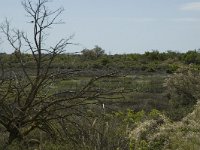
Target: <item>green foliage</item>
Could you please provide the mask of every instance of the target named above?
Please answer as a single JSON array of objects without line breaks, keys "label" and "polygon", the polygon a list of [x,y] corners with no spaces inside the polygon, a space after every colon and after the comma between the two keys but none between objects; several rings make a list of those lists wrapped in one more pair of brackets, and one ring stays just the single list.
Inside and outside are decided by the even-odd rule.
[{"label": "green foliage", "polygon": [[[152,150],[156,149],[157,150],[162,150],[165,140],[165,138],[159,138],[157,139],[156,136],[154,140],[154,135],[157,131],[159,127],[168,122],[168,119],[156,110],[152,110],[149,114],[150,117],[138,124],[130,133],[131,144],[134,150],[139,149]],[[155,140],[156,138],[157,140]]]},{"label": "green foliage", "polygon": [[[36,47],[26,38],[24,33],[15,32],[15,36],[9,35],[9,23],[6,30],[2,30],[6,33],[8,39],[16,51],[12,54],[0,53],[1,73],[1,82],[0,97],[2,98],[0,128],[1,137],[0,140],[0,149],[15,150],[30,150],[34,149],[53,150],[81,149],[84,150],[107,150],[152,150],[175,149],[200,149],[200,104],[195,105],[200,98],[200,55],[199,51],[189,51],[185,54],[171,51],[164,52],[162,53],[156,50],[142,54],[126,54],[106,55],[104,50],[99,45],[91,49],[83,49],[80,54],[61,54],[68,43],[68,39],[65,41],[61,40],[52,51],[48,49],[44,48],[43,38],[35,38]],[[62,9],[49,13],[43,4],[47,1],[40,1],[35,12],[32,6],[31,0],[24,3],[25,9],[28,13],[32,12],[35,20],[35,32],[35,37],[39,37],[43,33],[43,29],[50,27],[56,18],[62,11]],[[29,54],[21,52],[21,38],[26,41],[30,49]],[[105,74],[116,71],[120,77],[108,79],[108,78],[101,79]],[[96,102],[105,103],[106,107],[102,108]],[[57,12],[51,23],[49,16]],[[177,122],[173,122],[169,119],[180,120]],[[15,47],[15,42],[18,42],[19,46]],[[164,78],[166,78],[164,86],[162,85]],[[170,119],[164,115],[162,111],[170,117]],[[115,90],[120,86],[120,91]],[[100,76],[98,81],[96,76]],[[47,25],[42,24],[46,21]],[[89,79],[96,77],[92,80]]]},{"label": "green foliage", "polygon": [[[92,76],[102,74],[109,70],[114,70],[128,75],[122,78],[108,79],[96,83],[96,86],[102,86],[106,89],[113,89],[116,85],[123,88],[128,92],[124,94],[124,100],[120,99],[110,100],[103,97],[101,100],[105,101],[110,108],[118,111],[114,113],[108,112],[98,117],[95,115],[100,114],[99,109],[95,106],[95,111],[91,107],[84,111],[89,116],[91,120],[84,121],[81,117],[72,119],[82,123],[77,133],[73,126],[67,126],[70,130],[70,134],[76,135],[76,139],[79,143],[76,148],[68,138],[58,142],[52,142],[47,135],[41,149],[77,149],[81,147],[81,149],[94,149],[94,147],[101,149],[148,149],[155,150],[164,149],[168,143],[173,149],[180,148],[190,149],[194,145],[197,150],[198,147],[198,128],[190,128],[184,125],[176,129],[177,124],[168,122],[162,115],[162,110],[171,119],[176,120],[180,120],[186,116],[193,110],[193,106],[195,105],[200,93],[199,88],[199,67],[197,59],[198,55],[195,51],[194,55],[190,53],[184,54],[173,52],[162,53],[158,52],[148,52],[145,54],[131,54],[115,55],[95,54],[93,48],[91,53],[85,55],[71,54],[59,54],[50,71],[57,70],[61,72],[78,70],[78,72],[74,77],[62,76],[69,79],[58,82],[51,86],[50,91],[57,90],[61,91],[79,88]],[[15,53],[11,54],[0,54],[1,58],[6,64],[11,63],[11,66],[17,70],[19,69],[19,65],[15,61]],[[29,54],[23,54],[23,59],[27,62],[26,67],[32,71],[34,68]],[[142,131],[134,135],[140,135],[138,141],[133,138],[128,139],[130,131]],[[190,141],[186,142],[184,138],[178,141],[179,135],[172,135],[178,132],[183,138],[187,134],[191,133]],[[19,144],[15,143],[8,148],[20,149]],[[188,62],[195,63],[195,65],[187,65]],[[163,80],[166,79],[164,88],[163,86]],[[5,65],[7,70],[9,65]],[[161,132],[162,128],[167,128]],[[38,137],[37,133],[33,137]],[[60,133],[64,135],[64,131]],[[99,51],[97,46],[96,51]],[[147,125],[142,127],[142,124]]]},{"label": "green foliage", "polygon": [[[56,143],[52,141],[53,142],[50,142],[46,143],[41,146],[42,148],[42,150],[69,150],[78,149],[78,146],[74,145],[70,145],[70,144],[66,142],[67,143],[63,142],[58,143],[60,142],[56,142]],[[82,148],[80,149],[87,150],[83,148]]]},{"label": "green foliage", "polygon": [[161,61],[164,61],[166,58],[165,53],[160,53],[159,51],[155,50],[151,51],[153,52],[145,52],[145,55],[149,61],[159,61],[157,60]]},{"label": "green foliage", "polygon": [[155,72],[157,67],[157,64],[153,63],[149,63],[147,66],[146,71],[149,72]]},{"label": "green foliage", "polygon": [[160,111],[156,109],[152,109],[149,113],[149,115],[148,113],[149,118],[156,119],[161,115],[161,112]]},{"label": "green foliage", "polygon": [[115,113],[116,117],[117,117],[123,121],[123,122],[127,124],[131,124],[133,125],[135,123],[139,122],[144,119],[145,119],[146,115],[145,117],[145,113],[144,110],[143,110],[136,112],[130,109],[128,109],[124,112],[122,112],[120,111]]},{"label": "green foliage", "polygon": [[83,56],[83,58],[88,59],[95,59],[100,57],[104,55],[105,51],[100,47],[99,46],[95,46],[94,48],[90,50],[91,49],[83,49],[81,52]]},{"label": "green foliage", "polygon": [[[199,127],[200,119],[200,108],[199,101],[198,103],[195,107],[194,111],[178,122],[170,122],[166,117],[162,115],[161,114],[159,118],[144,121],[131,131],[130,136],[131,141],[130,145],[131,149],[142,149],[146,148],[148,150],[162,150],[177,149],[190,150],[188,149],[198,150],[200,147],[200,141],[199,143],[200,133]],[[163,121],[161,124],[159,120]]]},{"label": "green foliage", "polygon": [[[170,51],[169,50],[166,54],[165,52],[162,53],[158,51],[147,52],[144,54],[121,54],[109,55],[105,54],[105,52],[101,47],[97,46],[96,46],[92,49],[86,49],[82,50],[81,54],[73,54],[69,53],[61,54],[57,55],[57,56],[54,61],[55,62],[51,67],[52,69],[56,68],[65,69],[102,69],[106,68],[118,70],[124,71],[123,70],[133,71],[132,70],[136,71],[151,72],[160,72],[164,71],[169,73],[173,73],[177,68],[175,64],[173,63],[180,64],[185,63],[184,56],[187,54]],[[2,62],[3,61],[7,64],[12,64],[13,67],[18,68],[19,68],[19,64],[17,62],[16,55],[15,53],[11,54],[7,54],[3,53],[1,54],[2,58]],[[30,54],[22,54],[23,56],[24,61],[26,61],[26,67],[31,68],[31,69],[36,67],[33,62],[33,59]],[[168,63],[171,62],[170,64]]]},{"label": "green foliage", "polygon": [[131,61],[138,61],[140,59],[141,55],[142,54],[127,54],[128,59]]},{"label": "green foliage", "polygon": [[100,47],[97,45],[91,50],[94,51],[95,55],[97,58],[104,55],[105,51],[106,50],[104,50]]},{"label": "green foliage", "polygon": [[170,74],[175,73],[173,72],[177,72],[175,71],[180,67],[178,65],[174,64],[169,64],[167,69],[166,72]]},{"label": "green foliage", "polygon": [[166,86],[169,99],[170,99],[170,104],[171,108],[174,108],[172,110],[168,112],[172,119],[181,119],[186,114],[190,112],[193,108],[197,101],[200,97],[199,91],[200,81],[200,73],[197,69],[190,66],[191,67],[181,68],[178,71],[178,72],[172,75],[167,79],[166,80],[164,85]]},{"label": "green foliage", "polygon": [[101,65],[104,66],[105,66],[109,65],[110,61],[108,57],[103,57],[101,60]]},{"label": "green foliage", "polygon": [[200,53],[198,51],[194,50],[195,51],[188,51],[183,57],[183,61],[184,59],[185,63],[189,64],[193,63],[194,64],[200,64]]}]

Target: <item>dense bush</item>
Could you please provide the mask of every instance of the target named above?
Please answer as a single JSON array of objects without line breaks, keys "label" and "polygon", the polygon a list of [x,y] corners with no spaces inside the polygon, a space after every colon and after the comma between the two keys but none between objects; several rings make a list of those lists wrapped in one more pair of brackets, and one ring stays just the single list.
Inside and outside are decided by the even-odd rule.
[{"label": "dense bush", "polygon": [[177,73],[175,73],[168,78],[166,80],[164,85],[165,85],[167,89],[168,97],[170,99],[171,111],[168,112],[169,115],[170,113],[170,117],[176,120],[179,119],[180,119],[186,115],[188,113],[193,110],[193,106],[195,105],[197,101],[200,97],[200,74],[199,70],[194,68],[193,66],[189,66],[189,67],[177,69]]},{"label": "dense bush", "polygon": [[167,118],[165,116],[161,115],[157,118],[152,119],[144,121],[135,128],[134,128],[130,134],[131,144],[131,149],[134,150],[140,149],[151,150],[167,150],[172,149],[172,150],[176,149],[187,150],[191,149],[196,150],[200,149],[200,144],[199,140],[200,136],[199,126],[200,122],[200,106],[198,102],[193,112],[189,114],[180,121],[178,122],[172,122]]},{"label": "dense bush", "polygon": [[188,52],[184,54],[183,59],[185,62],[185,63],[189,64],[193,63],[194,64],[200,64],[200,55],[199,51],[193,50],[195,51],[188,51]]}]

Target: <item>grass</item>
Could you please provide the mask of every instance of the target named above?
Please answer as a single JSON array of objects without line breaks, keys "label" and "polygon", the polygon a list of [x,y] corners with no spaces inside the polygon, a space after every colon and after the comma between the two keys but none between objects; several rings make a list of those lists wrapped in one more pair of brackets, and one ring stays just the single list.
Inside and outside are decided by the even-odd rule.
[{"label": "grass", "polygon": [[[109,95],[109,97],[105,97],[101,99],[100,100],[106,104],[106,106],[112,109],[121,110],[125,110],[129,108],[136,110],[144,110],[149,111],[152,109],[167,110],[168,104],[167,98],[166,98],[165,94],[165,90],[163,86],[164,79],[168,76],[165,74],[161,74],[154,72],[156,73],[144,74],[130,74],[126,76],[124,76],[113,78],[104,78],[96,82],[95,81],[94,87],[99,88],[101,88],[107,90],[114,90],[117,88],[123,88],[125,92],[122,98],[122,95]],[[91,78],[91,77],[86,76],[83,76],[79,77],[75,77],[67,79],[64,79],[60,81],[53,85],[51,90],[54,91],[74,90],[79,89],[88,83]]]}]

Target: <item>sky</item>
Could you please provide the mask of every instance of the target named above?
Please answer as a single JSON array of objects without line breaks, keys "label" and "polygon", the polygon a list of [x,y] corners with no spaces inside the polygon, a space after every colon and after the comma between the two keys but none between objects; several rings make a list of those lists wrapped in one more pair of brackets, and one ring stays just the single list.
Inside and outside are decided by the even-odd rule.
[{"label": "sky", "polygon": [[[66,52],[79,52],[85,48],[90,49],[97,45],[103,48],[107,53],[114,54],[143,53],[146,51],[158,50],[162,52],[169,50],[183,52],[200,48],[200,0],[53,0],[48,7],[53,10],[59,7],[64,7],[65,10],[61,16],[60,16],[65,23],[54,27],[49,33],[49,39],[47,44],[52,45],[61,38],[69,37],[71,35],[75,35],[71,41],[79,44],[72,45],[66,48]],[[32,26],[29,22],[30,18],[26,17],[26,14],[21,4],[21,0],[2,0],[0,7],[0,23],[4,21],[6,17],[14,28],[18,28],[29,33],[32,31]],[[0,46],[0,51],[9,53],[13,51],[7,44],[5,41]],[[3,39],[2,33],[0,33],[0,37]]]}]

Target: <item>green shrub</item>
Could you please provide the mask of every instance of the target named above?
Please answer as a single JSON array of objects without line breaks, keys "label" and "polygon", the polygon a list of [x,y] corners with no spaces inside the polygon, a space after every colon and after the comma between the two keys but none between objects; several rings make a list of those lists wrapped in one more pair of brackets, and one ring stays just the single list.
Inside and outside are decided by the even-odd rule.
[{"label": "green shrub", "polygon": [[175,64],[171,64],[169,65],[168,66],[166,72],[170,74],[175,73],[173,72],[177,72],[176,71],[179,67],[179,66]]}]

